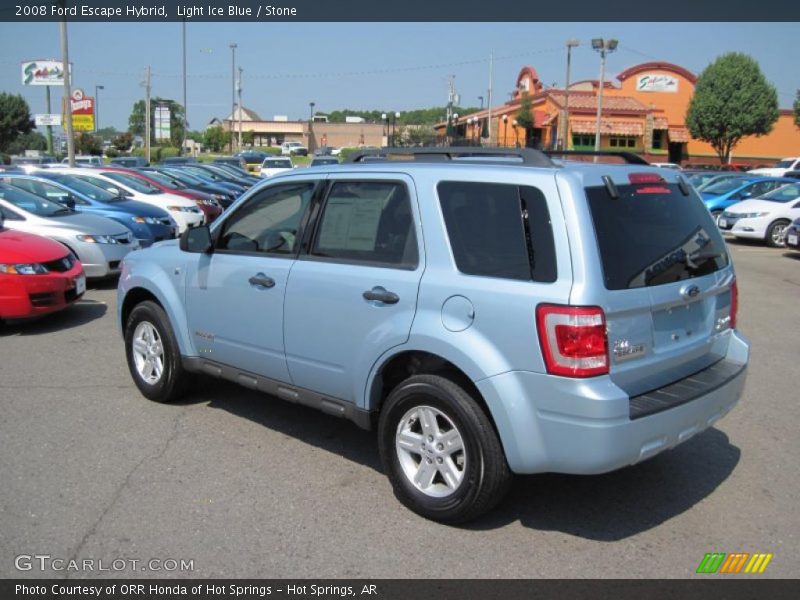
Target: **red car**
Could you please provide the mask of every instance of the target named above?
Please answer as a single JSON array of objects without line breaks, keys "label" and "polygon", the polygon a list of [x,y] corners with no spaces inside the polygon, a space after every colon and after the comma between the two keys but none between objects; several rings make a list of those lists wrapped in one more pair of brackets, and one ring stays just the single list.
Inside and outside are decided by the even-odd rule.
[{"label": "red car", "polygon": [[213,199],[211,195],[197,190],[181,189],[169,187],[139,171],[134,170],[121,167],[104,167],[97,172],[103,173],[112,172],[117,172],[132,176],[144,181],[148,184],[159,189],[160,191],[187,198],[195,201],[205,216],[205,224],[209,224],[215,220],[223,211],[222,207],[217,200]]},{"label": "red car", "polygon": [[82,296],[86,289],[86,278],[80,261],[63,245],[55,241],[35,235],[3,228],[0,218],[0,319],[21,319],[51,313],[65,308]]}]

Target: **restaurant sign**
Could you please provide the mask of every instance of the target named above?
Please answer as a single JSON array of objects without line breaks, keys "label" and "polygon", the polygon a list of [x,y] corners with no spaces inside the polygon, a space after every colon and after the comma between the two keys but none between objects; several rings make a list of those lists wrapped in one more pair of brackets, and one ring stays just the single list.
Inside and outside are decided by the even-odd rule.
[{"label": "restaurant sign", "polygon": [[676,93],[678,90],[678,79],[672,76],[659,74],[646,74],[638,77],[636,89],[643,92],[663,92]]}]

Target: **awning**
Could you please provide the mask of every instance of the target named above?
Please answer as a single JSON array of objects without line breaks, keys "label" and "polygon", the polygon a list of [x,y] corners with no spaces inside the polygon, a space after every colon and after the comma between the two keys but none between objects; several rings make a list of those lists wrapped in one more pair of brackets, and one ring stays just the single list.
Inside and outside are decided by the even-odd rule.
[{"label": "awning", "polygon": [[653,130],[668,130],[669,128],[668,119],[663,117],[655,117],[654,120]]},{"label": "awning", "polygon": [[557,116],[557,113],[551,113],[544,111],[538,110],[534,110],[534,128],[540,128],[545,127],[549,125],[554,121]]},{"label": "awning", "polygon": [[668,131],[669,139],[670,142],[675,142],[682,143],[691,141],[691,137],[687,129],[682,127],[670,127]]},{"label": "awning", "polygon": [[[643,135],[643,125],[639,122],[632,122],[601,119],[601,135],[638,136]],[[572,119],[570,121],[571,132],[577,134],[595,134],[596,130],[596,120]]]}]

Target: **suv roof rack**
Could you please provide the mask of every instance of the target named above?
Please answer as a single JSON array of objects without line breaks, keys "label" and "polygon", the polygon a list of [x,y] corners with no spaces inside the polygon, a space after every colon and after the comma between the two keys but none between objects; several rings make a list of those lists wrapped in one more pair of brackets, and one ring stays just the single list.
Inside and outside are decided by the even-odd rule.
[{"label": "suv roof rack", "polygon": [[539,167],[557,167],[544,152],[530,148],[497,148],[475,147],[454,147],[389,148],[371,149],[353,153],[345,162],[351,163],[368,162],[370,157],[386,158],[391,155],[398,156],[411,156],[413,160],[423,162],[446,161],[464,158],[487,159],[501,159],[506,158],[515,159],[514,164]]},{"label": "suv roof rack", "polygon": [[637,155],[629,152],[617,151],[573,150],[547,150],[542,152],[548,156],[563,156],[568,158],[570,156],[609,156],[623,158],[627,164],[649,165],[649,162]]}]

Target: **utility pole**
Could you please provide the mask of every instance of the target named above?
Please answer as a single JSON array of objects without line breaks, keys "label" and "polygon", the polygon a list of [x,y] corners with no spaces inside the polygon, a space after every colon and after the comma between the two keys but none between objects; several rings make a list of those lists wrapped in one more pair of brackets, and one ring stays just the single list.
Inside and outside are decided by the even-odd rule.
[{"label": "utility pole", "polygon": [[[53,138],[52,125],[46,125],[47,135],[47,144],[48,154],[51,156],[55,156],[54,152],[53,143]],[[51,98],[50,85],[45,86],[46,92],[46,111],[48,115],[52,114],[51,105]]]},{"label": "utility pole", "polygon": [[[597,104],[595,144],[595,151],[600,151],[601,126],[603,91],[604,86],[606,57],[607,53],[613,52],[618,47],[618,39],[611,39],[596,38],[592,40],[592,48],[596,51],[600,53],[601,59],[600,80],[599,80]],[[597,157],[595,157],[595,162],[597,161]]]},{"label": "utility pole", "polygon": [[183,78],[183,129],[182,142],[180,152],[181,156],[185,151],[186,145],[188,121],[187,92],[187,63],[186,40],[186,20],[184,19],[182,23],[182,56]]},{"label": "utility pole", "polygon": [[151,157],[150,139],[151,141],[151,126],[150,105],[151,83],[151,68],[148,64],[146,71],[144,85],[146,93],[145,96],[145,134],[144,138],[145,158],[149,164]]},{"label": "utility pole", "polygon": [[488,142],[491,146],[492,134],[492,111],[493,77],[493,50],[490,54],[489,73],[489,85],[487,97],[487,102],[488,112],[487,116],[488,124]]},{"label": "utility pole", "polygon": [[565,92],[565,106],[563,116],[563,135],[561,139],[561,149],[566,150],[569,148],[569,98],[570,78],[571,56],[571,50],[579,45],[579,40],[572,38],[566,41],[567,53],[566,71]]},{"label": "utility pole", "polygon": [[[70,167],[75,167],[75,153],[73,124],[72,120],[71,91],[71,72],[69,58],[66,17],[63,17],[60,23],[60,29],[62,60],[65,74],[63,103],[64,109],[65,126],[67,137],[67,145],[68,163]],[[64,8],[64,0],[60,1],[61,7]]]},{"label": "utility pole", "polygon": [[242,144],[242,102],[241,98],[242,92],[242,78],[243,68],[239,66],[238,71],[239,74],[237,87],[239,112],[238,117],[238,146],[241,150]]},{"label": "utility pole", "polygon": [[232,52],[232,111],[229,129],[230,133],[230,151],[232,155],[234,152],[234,125],[236,106],[236,63],[235,56],[238,45],[235,42],[228,45]]}]

